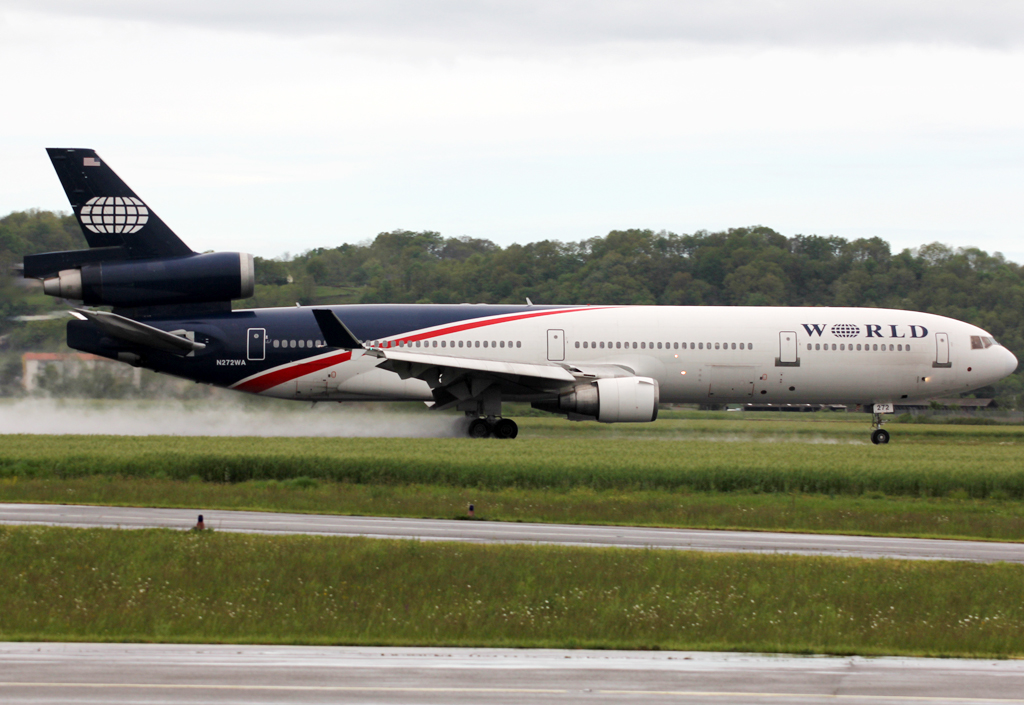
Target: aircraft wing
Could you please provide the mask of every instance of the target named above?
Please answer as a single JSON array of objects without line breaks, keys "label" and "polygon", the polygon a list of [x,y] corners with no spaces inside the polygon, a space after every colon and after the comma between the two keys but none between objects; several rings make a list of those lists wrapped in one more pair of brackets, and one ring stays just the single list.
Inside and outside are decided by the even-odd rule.
[{"label": "aircraft wing", "polygon": [[404,379],[413,378],[423,379],[431,388],[434,398],[432,407],[439,410],[457,407],[461,404],[485,399],[496,393],[505,398],[536,399],[552,396],[580,381],[602,377],[620,377],[633,375],[632,371],[620,366],[610,365],[594,366],[585,370],[553,363],[547,364],[523,363],[410,352],[391,349],[370,349],[365,352],[383,359],[377,366],[396,373]]},{"label": "aircraft wing", "polygon": [[168,332],[113,313],[83,309],[75,309],[75,313],[81,317],[90,321],[112,337],[177,355],[185,356],[197,350],[205,348],[205,344],[196,342],[186,337],[185,332]]},{"label": "aircraft wing", "polygon": [[576,378],[566,369],[555,364],[550,365],[510,362],[419,353],[394,350],[379,350],[385,360],[377,366],[396,372],[404,378],[414,377],[421,378],[428,370],[437,370],[440,374],[444,370],[450,370],[449,374],[483,373],[501,377],[534,379],[539,381],[574,382]]}]

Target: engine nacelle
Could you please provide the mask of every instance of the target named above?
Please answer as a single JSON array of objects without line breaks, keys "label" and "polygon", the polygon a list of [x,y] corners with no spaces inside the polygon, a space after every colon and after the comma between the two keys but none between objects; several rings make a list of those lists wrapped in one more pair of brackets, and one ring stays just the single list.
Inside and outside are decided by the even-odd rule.
[{"label": "engine nacelle", "polygon": [[208,253],[176,258],[141,260],[127,260],[88,264],[79,268],[62,270],[57,276],[44,280],[44,290],[47,295],[79,300],[90,306],[107,305],[118,307],[130,307],[219,302],[252,297],[255,281],[253,256],[245,253]]},{"label": "engine nacelle", "polygon": [[659,399],[659,388],[656,380],[646,377],[602,378],[590,383],[578,385],[571,391],[562,395],[553,403],[533,403],[534,407],[548,411],[592,417],[603,423],[626,422],[651,422],[657,419]]}]

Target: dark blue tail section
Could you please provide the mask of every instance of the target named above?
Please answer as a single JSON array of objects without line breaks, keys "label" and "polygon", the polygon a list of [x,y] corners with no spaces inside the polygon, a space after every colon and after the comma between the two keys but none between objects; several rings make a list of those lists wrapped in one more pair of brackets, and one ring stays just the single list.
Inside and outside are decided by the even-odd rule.
[{"label": "dark blue tail section", "polygon": [[91,248],[120,248],[121,256],[110,259],[146,259],[185,256],[195,254],[116,174],[92,149],[48,148],[47,152]]}]

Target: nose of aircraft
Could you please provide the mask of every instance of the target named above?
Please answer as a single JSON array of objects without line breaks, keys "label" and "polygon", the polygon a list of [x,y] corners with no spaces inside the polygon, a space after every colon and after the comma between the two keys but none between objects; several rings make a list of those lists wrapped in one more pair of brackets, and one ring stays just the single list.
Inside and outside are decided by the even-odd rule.
[{"label": "nose of aircraft", "polygon": [[1001,348],[1002,355],[1001,364],[1001,379],[1015,372],[1018,366],[1018,361],[1015,355],[1005,348]]}]

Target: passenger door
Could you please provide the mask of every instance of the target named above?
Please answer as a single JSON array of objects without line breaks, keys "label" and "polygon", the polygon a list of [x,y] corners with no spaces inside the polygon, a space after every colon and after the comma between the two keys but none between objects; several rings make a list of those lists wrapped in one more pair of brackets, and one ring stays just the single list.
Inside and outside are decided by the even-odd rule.
[{"label": "passenger door", "polygon": [[797,335],[795,331],[784,331],[779,333],[779,354],[775,362],[776,366],[799,366],[798,348]]},{"label": "passenger door", "polygon": [[935,333],[936,347],[936,357],[932,367],[939,368],[950,368],[951,364],[949,350],[948,334],[944,333]]},{"label": "passenger door", "polygon": [[558,329],[549,329],[547,332],[547,359],[550,361],[561,361],[565,360],[564,330]]},{"label": "passenger door", "polygon": [[250,328],[247,332],[247,356],[248,360],[265,360],[265,353],[266,333],[264,328]]}]

